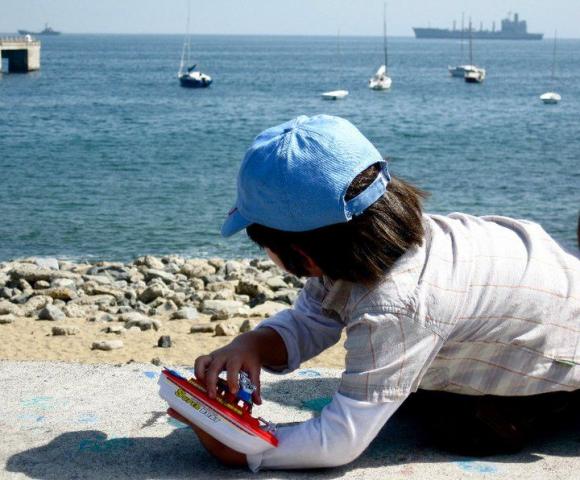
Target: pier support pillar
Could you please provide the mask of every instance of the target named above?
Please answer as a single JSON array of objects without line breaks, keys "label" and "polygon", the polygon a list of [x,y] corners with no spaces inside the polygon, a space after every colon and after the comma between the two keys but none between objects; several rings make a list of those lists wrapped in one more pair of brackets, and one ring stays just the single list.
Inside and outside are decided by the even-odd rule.
[{"label": "pier support pillar", "polygon": [[[32,40],[25,38],[8,38],[6,39],[0,39],[0,58],[4,58],[8,59],[8,73],[24,73],[40,69],[40,41]],[[2,70],[2,66],[0,61],[0,73]]]}]

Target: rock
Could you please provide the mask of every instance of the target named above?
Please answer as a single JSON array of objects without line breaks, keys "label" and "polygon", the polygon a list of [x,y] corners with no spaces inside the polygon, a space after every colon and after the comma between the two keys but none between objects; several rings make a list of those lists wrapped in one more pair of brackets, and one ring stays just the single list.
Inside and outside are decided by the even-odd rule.
[{"label": "rock", "polygon": [[254,319],[247,319],[245,320],[244,320],[239,329],[239,333],[244,333],[253,330],[259,323],[259,321]]},{"label": "rock", "polygon": [[209,315],[216,320],[223,320],[246,313],[247,308],[241,302],[230,300],[232,301],[224,300],[204,300],[201,309],[202,313]]},{"label": "rock", "polygon": [[114,281],[109,277],[105,275],[86,275],[82,278],[87,282],[91,282],[95,284],[106,285],[111,285]]},{"label": "rock", "polygon": [[89,319],[89,321],[94,322],[112,322],[116,319],[115,318],[114,316],[108,313],[104,312],[101,312],[96,314]]},{"label": "rock", "polygon": [[23,316],[24,314],[21,307],[17,306],[8,301],[0,301],[0,315],[11,314],[15,315],[16,316]]},{"label": "rock", "polygon": [[123,326],[118,324],[116,325],[112,325],[108,326],[105,330],[106,333],[110,333],[119,334],[123,333],[125,330]]},{"label": "rock", "polygon": [[51,285],[48,281],[44,280],[40,280],[36,282],[35,281],[33,289],[34,288],[36,290],[46,289],[50,287]]},{"label": "rock", "polygon": [[34,258],[34,263],[39,267],[45,269],[55,270],[59,270],[59,263],[57,259],[55,258]]},{"label": "rock", "polygon": [[65,315],[59,308],[52,305],[47,305],[39,312],[38,319],[43,320],[56,321],[65,319]]},{"label": "rock", "polygon": [[14,295],[15,297],[14,289],[6,287],[2,287],[1,289],[0,287],[0,298],[8,299],[9,301]]},{"label": "rock", "polygon": [[220,281],[222,282],[209,283],[204,289],[208,291],[215,292],[226,290],[230,291],[233,293],[235,292],[238,282],[236,281]]},{"label": "rock", "polygon": [[288,305],[283,304],[275,302],[268,301],[251,309],[250,310],[250,316],[257,316],[265,318],[271,317],[277,313],[288,308]]},{"label": "rock", "polygon": [[11,302],[17,304],[24,304],[35,294],[34,290],[30,289],[25,291],[24,291],[11,298]]},{"label": "rock", "polygon": [[266,284],[271,290],[276,291],[282,289],[286,289],[289,287],[288,286],[281,276],[273,276],[266,280]]},{"label": "rock", "polygon": [[215,332],[215,336],[236,336],[239,332],[239,327],[231,323],[225,322],[221,322],[216,325]]},{"label": "rock", "polygon": [[205,290],[205,284],[201,278],[192,278],[188,281],[190,285],[194,290],[199,291]]},{"label": "rock", "polygon": [[84,305],[115,305],[116,301],[115,297],[111,295],[101,294],[103,295],[90,295],[74,298],[76,299],[71,300],[71,304]]},{"label": "rock", "polygon": [[74,305],[67,305],[62,308],[63,313],[68,317],[71,318],[83,318],[87,317],[89,313],[87,309],[83,308],[82,306],[76,305],[72,304]]},{"label": "rock", "polygon": [[207,260],[208,264],[212,266],[217,270],[218,270],[224,267],[225,263],[225,262],[222,258],[216,257],[212,257]]},{"label": "rock", "polygon": [[57,278],[53,280],[52,280],[50,284],[51,288],[69,288],[74,289],[76,286],[76,282],[74,279],[64,278]]},{"label": "rock", "polygon": [[129,329],[134,326],[139,327],[143,331],[152,329],[157,330],[161,327],[161,323],[157,319],[152,319],[144,315],[137,312],[132,312],[134,313],[122,314],[118,319],[125,322],[125,328]]},{"label": "rock", "polygon": [[14,315],[10,314],[6,314],[4,315],[0,315],[0,325],[4,324],[8,324],[13,323],[16,319],[16,317]]},{"label": "rock", "polygon": [[159,297],[163,297],[169,294],[170,290],[166,286],[159,284],[153,284],[145,289],[139,296],[139,300],[145,303],[149,303]]},{"label": "rock", "polygon": [[222,290],[215,292],[215,293],[213,297],[214,300],[234,300],[235,294],[233,291],[229,290]]},{"label": "rock", "polygon": [[190,329],[190,333],[214,333],[215,331],[215,324],[207,323],[199,323],[201,324],[192,325]]},{"label": "rock", "polygon": [[170,301],[166,301],[154,309],[154,313],[153,314],[157,316],[170,316],[177,312],[177,307],[174,302]]},{"label": "rock", "polygon": [[92,345],[92,349],[108,351],[122,348],[124,345],[122,340],[106,340],[108,341],[103,341],[93,342]]},{"label": "rock", "polygon": [[133,263],[138,266],[145,266],[149,268],[158,269],[164,269],[164,263],[159,259],[153,256],[148,255],[141,257],[137,258]]},{"label": "rock", "polygon": [[253,298],[260,294],[265,293],[268,289],[263,285],[259,282],[253,279],[248,278],[240,279],[236,288],[236,294],[242,294],[247,295],[251,298]]},{"label": "rock", "polygon": [[160,279],[167,283],[171,283],[171,282],[175,281],[175,276],[171,273],[160,270],[154,269],[150,269],[145,272],[145,280],[150,281],[154,279]]},{"label": "rock", "polygon": [[151,361],[152,364],[156,366],[161,366],[162,364],[162,362],[160,358],[156,357],[154,357]]},{"label": "rock", "polygon": [[235,272],[238,272],[242,270],[243,266],[240,262],[231,260],[225,263],[224,268],[226,276]]},{"label": "rock", "polygon": [[114,297],[117,302],[121,301],[125,296],[125,292],[122,290],[108,285],[98,284],[94,282],[87,282],[83,287],[84,291],[89,295],[109,295]]},{"label": "rock", "polygon": [[23,279],[30,283],[33,283],[40,280],[51,281],[56,278],[75,278],[75,274],[70,272],[40,268],[38,266],[31,264],[19,264],[9,271],[12,280],[16,281]]},{"label": "rock", "polygon": [[71,289],[67,288],[47,288],[49,289],[43,290],[42,294],[50,297],[56,300],[70,301],[78,296],[76,292]]},{"label": "rock", "polygon": [[196,259],[186,260],[185,264],[181,268],[179,273],[181,273],[189,278],[200,278],[207,275],[211,275],[216,273],[216,269],[211,265],[204,260]]},{"label": "rock", "polygon": [[133,326],[126,330],[126,333],[130,334],[141,333],[141,328],[137,326]]},{"label": "rock", "polygon": [[195,320],[199,317],[199,313],[196,308],[190,307],[183,307],[173,314],[171,317],[172,320],[181,320],[179,319],[188,320]]},{"label": "rock", "polygon": [[78,327],[74,326],[54,326],[56,327],[52,327],[52,335],[55,336],[64,336],[75,335],[79,333],[80,333],[80,329]]},{"label": "rock", "polygon": [[44,308],[44,307],[53,303],[53,299],[50,297],[42,295],[36,295],[31,298],[23,305],[22,310],[23,315],[27,316],[31,316],[35,314],[37,310]]},{"label": "rock", "polygon": [[158,347],[161,348],[170,348],[172,345],[171,339],[169,335],[162,335],[158,340]]}]

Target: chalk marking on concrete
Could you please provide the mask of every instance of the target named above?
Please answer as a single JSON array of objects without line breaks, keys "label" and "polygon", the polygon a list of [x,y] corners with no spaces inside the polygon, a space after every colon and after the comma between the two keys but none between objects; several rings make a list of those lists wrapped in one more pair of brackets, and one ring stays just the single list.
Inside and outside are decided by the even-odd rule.
[{"label": "chalk marking on concrete", "polygon": [[488,463],[479,461],[458,461],[453,463],[465,472],[481,474],[494,474],[498,472],[498,468],[493,464]]},{"label": "chalk marking on concrete", "polygon": [[320,397],[304,401],[302,403],[303,408],[317,412],[321,412],[323,408],[331,402],[332,397]]}]

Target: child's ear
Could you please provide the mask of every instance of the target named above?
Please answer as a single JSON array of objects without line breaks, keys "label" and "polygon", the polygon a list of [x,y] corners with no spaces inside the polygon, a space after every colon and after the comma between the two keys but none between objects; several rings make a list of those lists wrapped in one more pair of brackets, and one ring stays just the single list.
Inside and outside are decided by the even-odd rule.
[{"label": "child's ear", "polygon": [[320,268],[311,257],[306,254],[301,248],[292,243],[291,248],[301,256],[303,260],[304,266],[308,273],[308,276],[319,277],[323,276],[323,272]]}]

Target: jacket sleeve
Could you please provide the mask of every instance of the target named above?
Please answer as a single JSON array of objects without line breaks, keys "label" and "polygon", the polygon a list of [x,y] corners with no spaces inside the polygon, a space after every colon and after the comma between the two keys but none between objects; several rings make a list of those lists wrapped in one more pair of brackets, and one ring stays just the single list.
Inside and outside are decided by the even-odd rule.
[{"label": "jacket sleeve", "polygon": [[334,318],[323,313],[321,306],[326,291],[320,280],[312,278],[308,280],[295,303],[294,308],[285,310],[260,323],[257,328],[272,328],[280,335],[284,342],[288,353],[288,364],[284,366],[268,366],[267,370],[277,373],[287,373],[298,368],[302,362],[314,357],[324,350],[337,343],[340,338],[342,330],[344,326],[338,318]]},{"label": "jacket sleeve", "polygon": [[261,469],[287,469],[333,467],[349,463],[355,459],[363,452],[392,415],[402,403],[402,401],[376,403],[354,400],[336,392],[330,404],[323,409],[320,416],[295,426],[281,427],[277,434],[279,445],[260,454],[247,456],[248,467],[255,472]]}]

